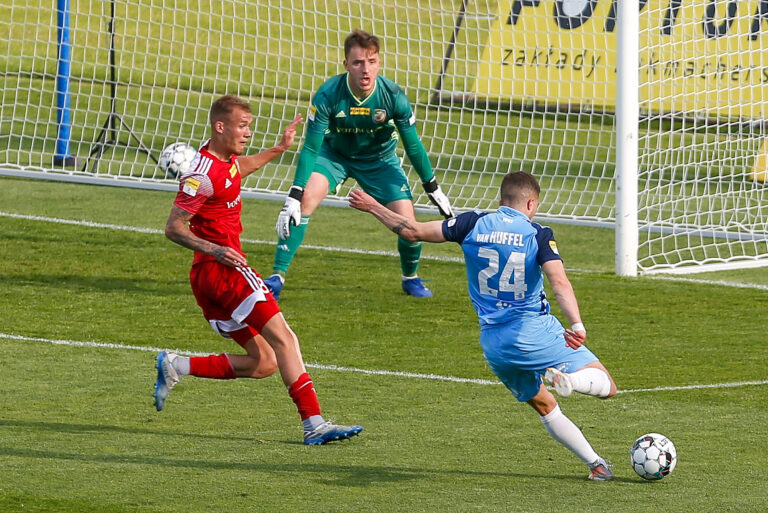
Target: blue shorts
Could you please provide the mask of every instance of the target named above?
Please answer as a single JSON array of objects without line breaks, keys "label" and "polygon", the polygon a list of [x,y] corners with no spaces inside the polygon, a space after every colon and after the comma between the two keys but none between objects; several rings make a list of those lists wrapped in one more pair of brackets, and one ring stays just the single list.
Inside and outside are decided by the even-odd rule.
[{"label": "blue shorts", "polygon": [[564,329],[559,321],[553,315],[541,315],[522,318],[514,322],[501,325],[485,325],[481,331],[480,341],[486,359],[491,369],[520,402],[525,402],[533,398],[539,391],[542,380],[542,375],[548,367],[554,367],[564,372],[572,372],[599,359],[584,345],[575,350],[565,345]]}]

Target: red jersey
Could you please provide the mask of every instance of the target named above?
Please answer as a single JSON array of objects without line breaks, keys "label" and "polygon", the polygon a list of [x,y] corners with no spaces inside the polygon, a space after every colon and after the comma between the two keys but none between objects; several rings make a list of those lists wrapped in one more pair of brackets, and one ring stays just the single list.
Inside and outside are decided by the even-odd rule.
[{"label": "red jersey", "polygon": [[[207,241],[232,248],[243,254],[239,236],[242,231],[241,216],[241,177],[236,155],[232,155],[229,161],[222,161],[208,151],[208,142],[201,149],[190,167],[191,171],[181,177],[179,190],[173,205],[193,215],[189,227],[193,234]],[[202,262],[216,260],[215,257],[195,251],[193,265]]]}]

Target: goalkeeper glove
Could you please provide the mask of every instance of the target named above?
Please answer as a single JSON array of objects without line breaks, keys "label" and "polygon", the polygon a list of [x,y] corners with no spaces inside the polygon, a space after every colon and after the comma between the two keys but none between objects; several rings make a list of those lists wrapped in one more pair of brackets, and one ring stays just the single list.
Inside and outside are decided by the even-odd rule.
[{"label": "goalkeeper glove", "polygon": [[283,240],[288,238],[290,234],[290,225],[298,226],[301,221],[301,201],[303,194],[303,188],[293,185],[290,189],[284,205],[278,216],[276,226],[276,230],[279,238]]},{"label": "goalkeeper glove", "polygon": [[439,185],[438,185],[435,176],[432,179],[426,182],[422,182],[422,185],[430,200],[438,209],[441,215],[443,215],[446,219],[454,217],[454,214],[448,198],[442,191]]}]

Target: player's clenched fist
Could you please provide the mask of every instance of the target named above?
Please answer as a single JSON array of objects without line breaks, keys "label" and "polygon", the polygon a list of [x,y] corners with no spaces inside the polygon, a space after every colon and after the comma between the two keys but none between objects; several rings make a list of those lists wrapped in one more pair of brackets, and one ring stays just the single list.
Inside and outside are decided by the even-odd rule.
[{"label": "player's clenched fist", "polygon": [[564,335],[565,340],[567,346],[575,350],[582,346],[586,340],[586,331],[582,329],[580,330],[566,329]]}]

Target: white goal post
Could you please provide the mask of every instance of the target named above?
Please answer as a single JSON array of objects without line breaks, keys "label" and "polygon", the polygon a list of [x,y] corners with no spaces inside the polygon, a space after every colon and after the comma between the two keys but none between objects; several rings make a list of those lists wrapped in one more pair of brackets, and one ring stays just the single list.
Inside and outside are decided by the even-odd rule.
[{"label": "white goal post", "polygon": [[[440,183],[458,210],[495,208],[501,176],[516,169],[530,171],[541,181],[543,194],[539,220],[616,229],[616,273],[627,276],[768,266],[768,0],[400,0],[311,1],[303,0],[224,0],[214,3],[197,0],[60,0],[53,2],[11,0],[0,20],[0,69],[0,175],[173,190],[176,184],[155,165],[160,149],[177,140],[197,145],[207,137],[207,114],[212,99],[230,92],[250,100],[256,119],[250,152],[273,145],[297,111],[306,115],[311,95],[326,78],[343,71],[343,40],[354,27],[370,31],[382,38],[382,74],[400,83],[412,102],[422,138]],[[244,183],[247,197],[282,198],[292,181],[298,152],[290,151]],[[433,211],[406,159],[418,209]],[[329,202],[343,205],[349,185]]]}]

